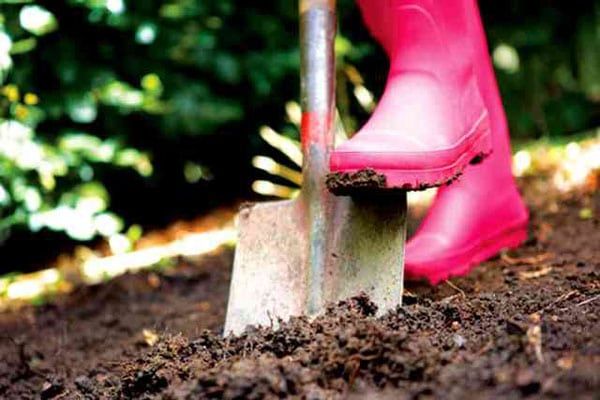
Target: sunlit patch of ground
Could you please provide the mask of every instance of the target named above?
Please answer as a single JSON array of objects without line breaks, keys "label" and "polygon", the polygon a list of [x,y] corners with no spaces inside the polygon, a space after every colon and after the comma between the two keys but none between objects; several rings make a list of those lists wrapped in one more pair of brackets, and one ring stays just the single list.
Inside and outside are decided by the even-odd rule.
[{"label": "sunlit patch of ground", "polygon": [[109,243],[105,243],[94,249],[83,247],[78,248],[73,254],[62,254],[52,268],[27,274],[8,274],[0,277],[0,310],[30,303],[43,303],[49,297],[56,294],[69,292],[79,285],[93,284],[109,280],[124,273],[153,268],[168,268],[178,258],[194,257],[210,254],[222,247],[234,245],[237,233],[234,224],[237,206],[232,206],[214,211],[208,215],[189,221],[179,221],[164,229],[149,232],[137,241],[133,250],[122,254],[114,254]]}]

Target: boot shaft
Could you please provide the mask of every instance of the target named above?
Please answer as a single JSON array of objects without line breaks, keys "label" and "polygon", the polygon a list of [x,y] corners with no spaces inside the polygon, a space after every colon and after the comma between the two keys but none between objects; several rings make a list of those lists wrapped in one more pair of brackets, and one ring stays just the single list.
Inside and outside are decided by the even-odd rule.
[{"label": "boot shaft", "polygon": [[439,78],[444,79],[444,75],[457,77],[474,74],[482,98],[490,116],[494,153],[482,166],[475,166],[473,170],[478,170],[487,164],[507,179],[511,179],[511,153],[507,123],[488,48],[477,0],[357,0],[367,27],[384,48],[391,60],[391,70],[431,71]]},{"label": "boot shaft", "polygon": [[438,72],[446,69],[461,70],[471,69],[474,50],[469,40],[471,23],[468,19],[469,14],[466,6],[473,1],[429,0],[357,0],[367,27],[384,48],[391,60],[393,69]]}]

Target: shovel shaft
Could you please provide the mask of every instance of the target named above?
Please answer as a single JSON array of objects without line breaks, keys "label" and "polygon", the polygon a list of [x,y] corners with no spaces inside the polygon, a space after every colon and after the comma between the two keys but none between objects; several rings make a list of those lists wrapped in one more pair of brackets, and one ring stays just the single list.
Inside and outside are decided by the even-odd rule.
[{"label": "shovel shaft", "polygon": [[328,7],[331,11],[335,10],[335,5],[336,1],[334,0],[301,0],[300,3],[300,10],[301,14],[305,11],[312,7],[317,6],[321,6]]},{"label": "shovel shaft", "polygon": [[324,289],[328,248],[331,233],[329,216],[333,215],[333,201],[325,186],[325,177],[328,171],[328,156],[334,144],[334,132],[333,128],[335,75],[334,39],[336,31],[335,0],[300,0],[301,91],[301,101],[303,112],[301,131],[301,137],[303,156],[303,187],[299,201],[304,222],[304,230],[308,235],[306,264],[304,268],[308,285],[307,289],[306,310],[308,314],[315,314],[322,308],[325,296]]},{"label": "shovel shaft", "polygon": [[303,179],[301,194],[293,200],[255,204],[241,209],[239,219],[239,240],[237,244],[224,333],[240,333],[249,325],[277,326],[279,318],[286,320],[292,316],[305,315],[314,316],[324,311],[326,304],[365,292],[375,301],[382,313],[400,304],[402,289],[403,252],[405,236],[405,201],[383,201],[377,198],[361,200],[335,197],[329,193],[325,185],[329,153],[334,143],[334,75],[335,0],[300,0],[302,72],[301,76],[303,117],[302,122]]},{"label": "shovel shaft", "polygon": [[300,23],[301,67],[301,102],[303,111],[302,132],[302,143],[305,157],[310,159],[311,155],[308,151],[311,144],[320,145],[323,150],[328,150],[333,146],[334,136],[332,127],[334,111],[335,66],[334,45],[336,27],[335,0],[300,0]]}]

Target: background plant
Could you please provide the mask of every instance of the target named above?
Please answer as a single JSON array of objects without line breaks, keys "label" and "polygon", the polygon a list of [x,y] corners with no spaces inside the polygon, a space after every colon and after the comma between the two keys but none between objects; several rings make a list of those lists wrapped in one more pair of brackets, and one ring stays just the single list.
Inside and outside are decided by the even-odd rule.
[{"label": "background plant", "polygon": [[[298,96],[297,10],[295,2],[287,0],[260,2],[177,0],[0,0],[0,230],[6,236],[10,227],[15,234],[29,230],[56,230],[82,241],[97,235],[115,235],[135,221],[149,227],[196,214],[208,207],[248,194],[252,180],[265,177],[250,166],[254,154],[265,154],[287,168],[294,165],[265,144],[257,133],[263,125],[272,126],[285,137],[297,138],[296,128],[285,114],[285,104]],[[600,125],[600,4],[599,0],[481,2],[481,6],[513,135],[523,139],[566,135]],[[386,58],[360,23],[360,15],[351,0],[339,0],[340,34],[336,47],[338,54],[338,104],[344,127],[351,133],[366,119],[386,80]]]}]

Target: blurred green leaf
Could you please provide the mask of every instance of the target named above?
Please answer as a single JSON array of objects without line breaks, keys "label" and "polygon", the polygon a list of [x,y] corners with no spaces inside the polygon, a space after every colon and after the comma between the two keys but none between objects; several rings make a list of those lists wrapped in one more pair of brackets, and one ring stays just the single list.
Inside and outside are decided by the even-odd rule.
[{"label": "blurred green leaf", "polygon": [[13,43],[9,53],[14,54],[19,54],[26,53],[30,51],[34,50],[37,44],[37,40],[33,37],[31,38],[24,39],[14,42]]},{"label": "blurred green leaf", "polygon": [[44,35],[58,29],[58,24],[54,15],[46,9],[38,5],[26,5],[20,10],[19,17],[20,24],[23,29],[38,36]]}]

